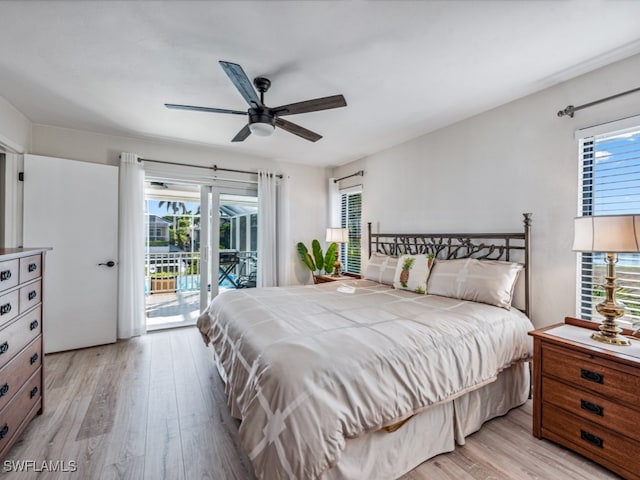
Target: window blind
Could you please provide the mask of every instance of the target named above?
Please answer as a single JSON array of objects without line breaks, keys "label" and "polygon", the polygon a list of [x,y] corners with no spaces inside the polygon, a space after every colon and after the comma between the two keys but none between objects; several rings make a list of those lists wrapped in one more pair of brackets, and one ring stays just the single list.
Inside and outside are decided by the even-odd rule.
[{"label": "window blind", "polygon": [[[601,135],[580,139],[580,190],[579,215],[585,216],[596,215],[631,214],[640,214],[640,127],[626,131]],[[581,317],[587,319],[596,319],[601,318],[594,307],[604,299],[604,290],[601,286],[605,281],[604,277],[606,272],[605,253],[581,253],[579,261],[578,311]],[[640,254],[618,254],[616,273],[619,289],[616,293],[616,299],[624,303],[628,309],[623,320],[640,320]]]},{"label": "window blind", "polygon": [[340,260],[343,266],[344,271],[359,274],[361,271],[361,237],[362,231],[361,227],[362,195],[360,191],[346,191],[341,193],[341,228],[348,228],[348,236],[349,242],[345,245],[341,246]]}]

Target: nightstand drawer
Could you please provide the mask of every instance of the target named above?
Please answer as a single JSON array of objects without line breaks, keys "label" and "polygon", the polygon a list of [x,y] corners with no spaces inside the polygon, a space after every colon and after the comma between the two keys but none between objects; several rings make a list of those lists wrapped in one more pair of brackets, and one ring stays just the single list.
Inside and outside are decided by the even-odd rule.
[{"label": "nightstand drawer", "polygon": [[[552,404],[588,421],[592,422],[604,427],[615,426],[616,431],[633,439],[640,442],[640,431],[637,426],[640,422],[640,410],[636,410],[623,406],[585,390],[575,388],[552,379],[543,377],[542,384],[544,402]],[[543,417],[543,426],[546,421]]]},{"label": "nightstand drawer", "polygon": [[637,474],[637,463],[640,456],[640,443],[627,439],[597,425],[563,411],[553,406],[546,404],[542,406],[542,426],[543,436],[562,444],[579,452],[583,450],[590,455],[590,458],[601,458],[630,472]]},{"label": "nightstand drawer", "polygon": [[[626,369],[604,359],[596,359],[591,355],[586,354],[545,344],[542,348],[542,375],[549,375],[570,383],[580,388],[586,389],[609,398],[613,398],[631,405],[638,405],[638,393],[640,389],[640,377],[637,370]],[[614,364],[617,368],[611,368]]]}]

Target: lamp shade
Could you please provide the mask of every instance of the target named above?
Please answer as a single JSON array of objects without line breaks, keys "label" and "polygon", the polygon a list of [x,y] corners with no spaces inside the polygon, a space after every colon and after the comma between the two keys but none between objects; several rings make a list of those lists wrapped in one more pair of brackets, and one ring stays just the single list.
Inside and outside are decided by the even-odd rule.
[{"label": "lamp shade", "polygon": [[574,237],[573,250],[585,252],[624,253],[640,252],[640,215],[607,215],[603,216],[586,216],[574,218]]},{"label": "lamp shade", "polygon": [[344,243],[348,243],[348,230],[345,228],[327,228],[326,233],[326,242]]}]

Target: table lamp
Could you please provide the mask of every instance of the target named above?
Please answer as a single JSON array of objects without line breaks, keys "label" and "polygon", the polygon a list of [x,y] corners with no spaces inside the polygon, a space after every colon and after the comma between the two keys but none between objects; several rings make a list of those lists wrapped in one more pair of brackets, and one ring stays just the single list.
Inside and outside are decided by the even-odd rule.
[{"label": "table lamp", "polygon": [[574,239],[573,250],[581,252],[594,252],[605,253],[607,258],[607,269],[605,277],[606,282],[603,286],[606,296],[605,300],[597,305],[596,309],[604,318],[599,332],[592,333],[591,339],[610,344],[624,346],[632,344],[627,338],[620,335],[621,330],[615,320],[625,314],[625,306],[615,300],[615,293],[617,289],[615,267],[618,253],[631,253],[640,252],[640,215],[604,215],[602,216],[586,216],[574,218]]},{"label": "table lamp", "polygon": [[[327,228],[326,233],[326,241],[330,243],[335,243],[339,244],[348,243],[348,230],[345,228]],[[335,261],[333,265],[334,269],[333,273],[330,275],[333,277],[339,277],[341,270],[341,264],[339,260],[339,247],[336,251],[336,257]]]}]

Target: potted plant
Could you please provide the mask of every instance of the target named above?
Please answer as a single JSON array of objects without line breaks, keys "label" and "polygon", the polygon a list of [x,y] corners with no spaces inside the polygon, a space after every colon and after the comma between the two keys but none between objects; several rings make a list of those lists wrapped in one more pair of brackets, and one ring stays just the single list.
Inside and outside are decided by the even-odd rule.
[{"label": "potted plant", "polygon": [[315,276],[316,273],[322,273],[323,268],[327,274],[332,273],[333,264],[336,258],[337,245],[334,241],[329,245],[325,254],[323,254],[319,241],[315,239],[312,242],[312,255],[308,250],[306,246],[300,241],[297,245],[297,249],[299,256],[302,261],[310,270]]}]

